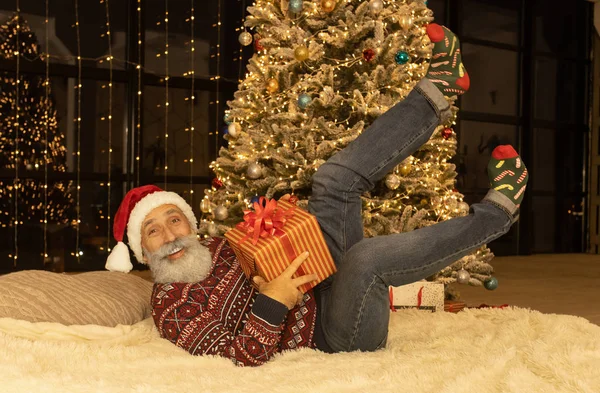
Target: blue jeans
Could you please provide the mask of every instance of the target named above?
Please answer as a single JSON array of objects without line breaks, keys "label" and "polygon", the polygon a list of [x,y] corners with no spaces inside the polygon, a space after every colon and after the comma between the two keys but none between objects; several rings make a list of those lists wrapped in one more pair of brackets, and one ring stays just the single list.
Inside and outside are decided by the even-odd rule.
[{"label": "blue jeans", "polygon": [[483,245],[505,234],[515,220],[516,205],[501,193],[491,190],[481,203],[472,205],[468,216],[452,219],[410,232],[369,238],[363,236],[361,195],[368,191],[394,168],[426,142],[443,119],[450,115],[448,103],[436,87],[424,78],[407,97],[380,117],[354,141],[323,164],[313,177],[312,195],[309,201],[309,211],[317,218],[338,270],[336,274],[318,286],[320,297],[319,309],[321,324],[326,342],[336,352],[359,350],[370,351],[383,347],[386,341],[390,311],[388,293],[388,286],[399,286],[423,279],[437,272]]}]

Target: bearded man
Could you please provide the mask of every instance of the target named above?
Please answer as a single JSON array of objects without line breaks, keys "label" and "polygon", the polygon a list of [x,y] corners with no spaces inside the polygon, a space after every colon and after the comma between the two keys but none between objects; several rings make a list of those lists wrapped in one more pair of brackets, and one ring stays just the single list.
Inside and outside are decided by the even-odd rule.
[{"label": "bearded man", "polygon": [[457,37],[446,28],[431,23],[427,29],[430,39],[435,44],[429,73],[406,98],[377,119],[350,144],[323,164],[315,174],[308,209],[317,219],[338,272],[303,295],[297,287],[316,279],[314,275],[291,278],[308,255],[302,254],[277,278],[269,282],[255,276],[252,284],[245,276],[227,240],[221,238],[197,239],[197,221],[190,206],[177,194],[149,186],[133,189],[126,196],[115,217],[115,238],[119,241],[107,263],[108,270],[131,270],[128,249],[122,241],[126,229],[130,246],[138,261],[149,264],[155,280],[152,301],[154,321],[162,337],[195,355],[218,355],[230,358],[238,365],[253,366],[264,364],[277,352],[302,347],[315,348],[326,352],[371,351],[384,347],[387,339],[389,316],[388,287],[404,285],[430,276],[481,246],[505,234],[516,220],[528,179],[528,173],[523,162],[511,146],[499,146],[493,151],[488,170],[492,187],[484,199],[471,207],[469,214],[410,232],[363,239],[361,195],[370,190],[399,164],[429,140],[433,132],[451,116],[450,106],[443,95],[463,94],[469,87],[469,80],[462,64]]}]

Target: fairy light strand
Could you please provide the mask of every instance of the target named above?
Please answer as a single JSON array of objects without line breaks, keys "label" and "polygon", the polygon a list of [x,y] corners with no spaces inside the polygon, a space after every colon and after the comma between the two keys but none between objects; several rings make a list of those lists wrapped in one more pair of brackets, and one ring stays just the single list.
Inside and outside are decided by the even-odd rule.
[{"label": "fairy light strand", "polygon": [[216,90],[217,90],[215,102],[217,114],[215,117],[215,151],[218,152],[219,150],[219,118],[221,111],[220,107],[221,77],[221,11],[221,4],[222,0],[218,0],[217,3],[217,75],[215,76],[216,84]]},{"label": "fairy light strand", "polygon": [[168,0],[165,0],[165,53],[165,120],[164,125],[165,139],[164,143],[165,147],[164,180],[164,189],[167,190],[168,164],[168,133],[169,111],[169,35],[168,22],[169,18],[168,7]]},{"label": "fairy light strand", "polygon": [[77,89],[77,116],[76,120],[77,128],[77,145],[76,170],[77,174],[76,195],[76,240],[75,255],[79,260],[80,254],[80,224],[81,220],[80,211],[80,192],[81,186],[80,179],[81,165],[80,167],[81,149],[81,112],[82,90],[82,71],[81,48],[79,18],[79,13],[78,0],[75,0],[75,13],[76,21],[75,25],[76,29],[77,47],[77,52],[78,74],[76,91]]},{"label": "fairy light strand", "polygon": [[190,110],[190,152],[189,165],[190,169],[189,176],[190,176],[189,183],[189,195],[190,193],[189,202],[190,206],[193,206],[193,191],[194,147],[194,131],[195,133],[194,120],[195,94],[195,45],[194,22],[195,17],[194,0],[191,0],[190,30],[191,34],[190,43],[190,63],[191,85]]},{"label": "fairy light strand", "polygon": [[111,178],[112,156],[112,96],[113,74],[112,51],[112,46],[110,32],[110,23],[109,0],[104,0],[106,11],[106,21],[108,46],[109,76],[109,104],[108,113],[109,111],[108,120],[108,177],[107,188],[108,192],[107,221],[107,252],[110,252],[111,230]]},{"label": "fairy light strand", "polygon": [[138,56],[138,64],[136,65],[137,73],[137,102],[136,125],[136,141],[137,145],[136,166],[136,171],[137,177],[136,186],[140,186],[140,167],[141,133],[141,106],[142,86],[141,82],[142,74],[142,69],[141,65],[142,61],[141,57],[142,53],[142,41],[141,36],[142,32],[141,17],[141,0],[137,0],[138,26],[137,34]]},{"label": "fairy light strand", "polygon": [[49,69],[50,65],[49,42],[49,0],[45,0],[45,47],[46,51],[45,58],[46,71],[45,76],[45,104],[44,106],[45,110],[44,117],[45,127],[44,162],[44,221],[43,238],[44,258],[48,258],[47,249],[47,230],[48,196],[48,142],[49,120],[48,106],[49,102]]},{"label": "fairy light strand", "polygon": [[19,217],[18,200],[19,194],[18,190],[20,181],[19,180],[19,162],[20,164],[19,155],[20,154],[19,147],[19,114],[20,108],[19,104],[20,84],[20,33],[21,29],[20,12],[20,1],[18,0],[16,2],[17,25],[16,38],[16,50],[14,54],[16,57],[16,91],[15,108],[16,112],[15,123],[15,175],[14,188],[15,218],[14,241],[15,250],[14,251],[14,259],[13,266],[16,267],[18,256],[18,233]]},{"label": "fairy light strand", "polygon": [[[239,61],[238,68],[238,81],[242,82],[243,70],[243,46],[240,42],[239,54],[238,63]],[[241,26],[240,30],[242,33],[245,29],[244,26],[245,22],[246,8],[246,0],[242,0],[242,8],[241,6],[242,12]]]}]

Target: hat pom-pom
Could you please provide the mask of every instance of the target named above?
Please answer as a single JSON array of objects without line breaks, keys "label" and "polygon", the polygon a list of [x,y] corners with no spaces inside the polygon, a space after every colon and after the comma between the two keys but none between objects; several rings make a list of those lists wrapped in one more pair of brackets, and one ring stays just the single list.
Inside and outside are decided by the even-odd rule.
[{"label": "hat pom-pom", "polygon": [[132,270],[133,266],[130,260],[130,256],[128,247],[122,242],[118,242],[111,252],[107,259],[105,266],[106,269],[110,271],[114,271],[126,273],[130,272]]}]

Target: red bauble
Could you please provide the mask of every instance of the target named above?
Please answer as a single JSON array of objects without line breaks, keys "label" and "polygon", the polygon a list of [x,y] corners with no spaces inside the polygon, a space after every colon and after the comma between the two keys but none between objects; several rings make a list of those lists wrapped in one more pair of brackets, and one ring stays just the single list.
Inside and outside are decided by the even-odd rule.
[{"label": "red bauble", "polygon": [[365,49],[363,52],[363,56],[364,60],[368,62],[372,61],[375,57],[376,53],[373,49],[369,48],[370,49]]},{"label": "red bauble", "polygon": [[259,52],[264,50],[265,49],[260,43],[261,38],[262,38],[259,34],[255,34],[254,37],[254,45],[255,51]]},{"label": "red bauble", "polygon": [[444,139],[447,140],[453,135],[453,130],[450,128],[445,128],[441,133]]},{"label": "red bauble", "polygon": [[214,178],[212,181],[212,187],[213,187],[218,190],[219,189],[223,186],[223,182],[218,178]]},{"label": "red bauble", "polygon": [[299,199],[298,198],[296,195],[291,195],[288,201],[290,201],[288,202],[294,205],[296,205]]}]

